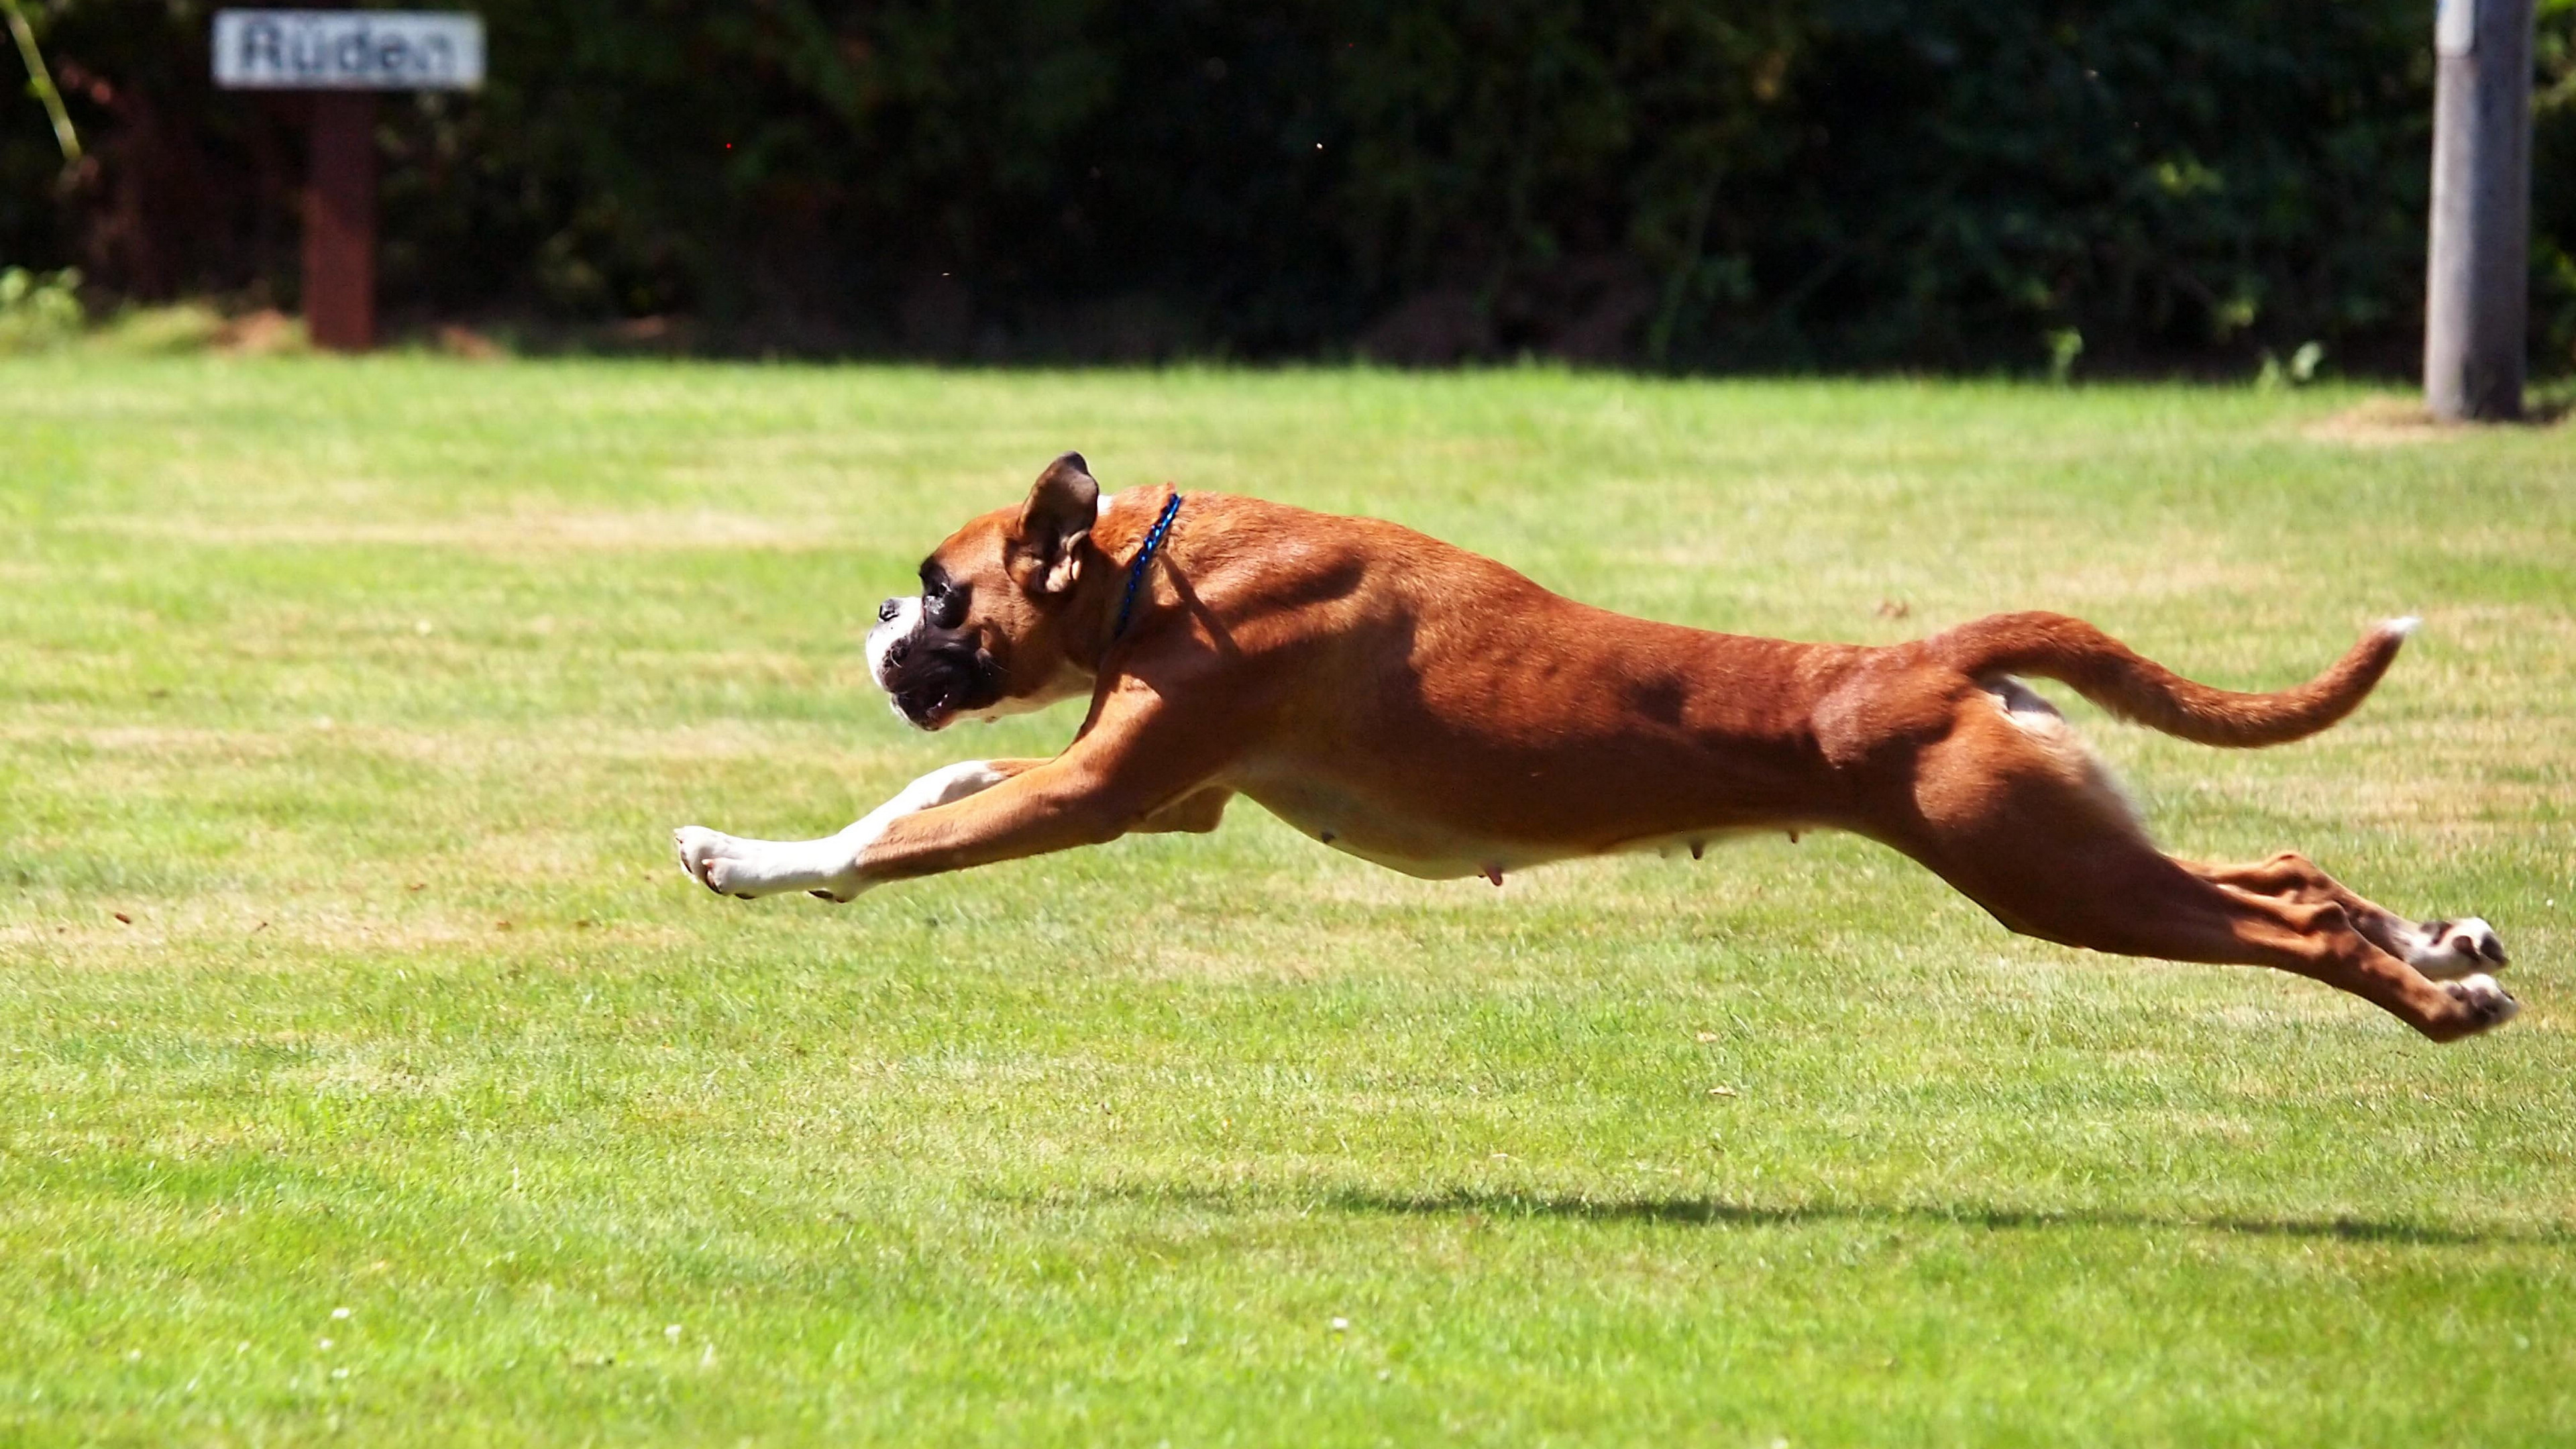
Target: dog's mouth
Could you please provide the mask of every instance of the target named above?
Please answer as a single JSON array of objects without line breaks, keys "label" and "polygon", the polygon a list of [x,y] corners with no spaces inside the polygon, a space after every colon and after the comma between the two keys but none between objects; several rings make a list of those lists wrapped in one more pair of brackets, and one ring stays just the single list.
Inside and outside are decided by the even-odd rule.
[{"label": "dog's mouth", "polygon": [[910,725],[926,731],[936,731],[961,716],[992,708],[1003,693],[1000,665],[969,635],[949,637],[922,636],[896,641],[879,655],[874,672],[896,712]]},{"label": "dog's mouth", "polygon": [[944,687],[924,687],[893,691],[891,701],[898,714],[915,727],[927,731],[936,731],[954,718],[958,707],[955,691]]}]

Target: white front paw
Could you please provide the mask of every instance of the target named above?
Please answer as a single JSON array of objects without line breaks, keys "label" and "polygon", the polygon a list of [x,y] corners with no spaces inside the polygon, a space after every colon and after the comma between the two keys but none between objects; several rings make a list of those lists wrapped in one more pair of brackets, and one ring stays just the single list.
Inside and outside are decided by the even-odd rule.
[{"label": "white front paw", "polygon": [[675,831],[673,837],[680,863],[691,879],[718,893],[751,900],[757,892],[744,888],[744,858],[739,848],[747,843],[737,838],[702,827],[688,826]]},{"label": "white front paw", "polygon": [[836,902],[847,902],[873,883],[861,880],[847,842],[837,838],[814,841],[786,842],[747,839],[693,826],[674,831],[674,845],[685,873],[712,891],[745,899],[800,890]]}]

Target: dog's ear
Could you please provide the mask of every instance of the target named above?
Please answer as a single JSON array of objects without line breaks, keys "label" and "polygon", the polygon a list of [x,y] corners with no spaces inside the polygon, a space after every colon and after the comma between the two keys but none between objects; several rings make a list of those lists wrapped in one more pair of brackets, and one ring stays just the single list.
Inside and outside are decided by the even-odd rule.
[{"label": "dog's ear", "polygon": [[1058,594],[1070,588],[1079,577],[1083,552],[1097,514],[1099,488],[1080,453],[1067,453],[1054,460],[1039,476],[1023,508],[1008,547],[1011,576],[1027,593]]}]

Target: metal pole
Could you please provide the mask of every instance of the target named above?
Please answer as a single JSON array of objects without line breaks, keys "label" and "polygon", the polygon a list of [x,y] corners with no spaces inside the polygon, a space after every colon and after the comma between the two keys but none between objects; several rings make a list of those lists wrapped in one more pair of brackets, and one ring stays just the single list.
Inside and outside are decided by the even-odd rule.
[{"label": "metal pole", "polygon": [[2438,0],[2436,28],[2437,72],[2424,362],[2425,401],[2434,416],[2449,420],[2508,420],[2521,416],[2524,379],[2528,276],[2533,0]]},{"label": "metal pole", "polygon": [[312,96],[310,175],[306,193],[303,246],[303,308],[311,341],[319,348],[352,352],[369,350],[374,341],[374,269],[377,179],[373,124],[375,97],[366,91],[316,91]]}]

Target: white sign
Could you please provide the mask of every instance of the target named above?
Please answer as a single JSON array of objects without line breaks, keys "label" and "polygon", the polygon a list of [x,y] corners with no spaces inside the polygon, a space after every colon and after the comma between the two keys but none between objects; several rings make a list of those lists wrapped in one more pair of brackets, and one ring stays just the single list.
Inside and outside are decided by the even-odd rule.
[{"label": "white sign", "polygon": [[479,15],[455,12],[223,10],[216,13],[212,50],[215,83],[227,89],[450,90],[478,88],[484,80],[484,29]]},{"label": "white sign", "polygon": [[2476,0],[2437,0],[2436,29],[2436,49],[2438,55],[2449,57],[2467,56],[2475,52]]}]

